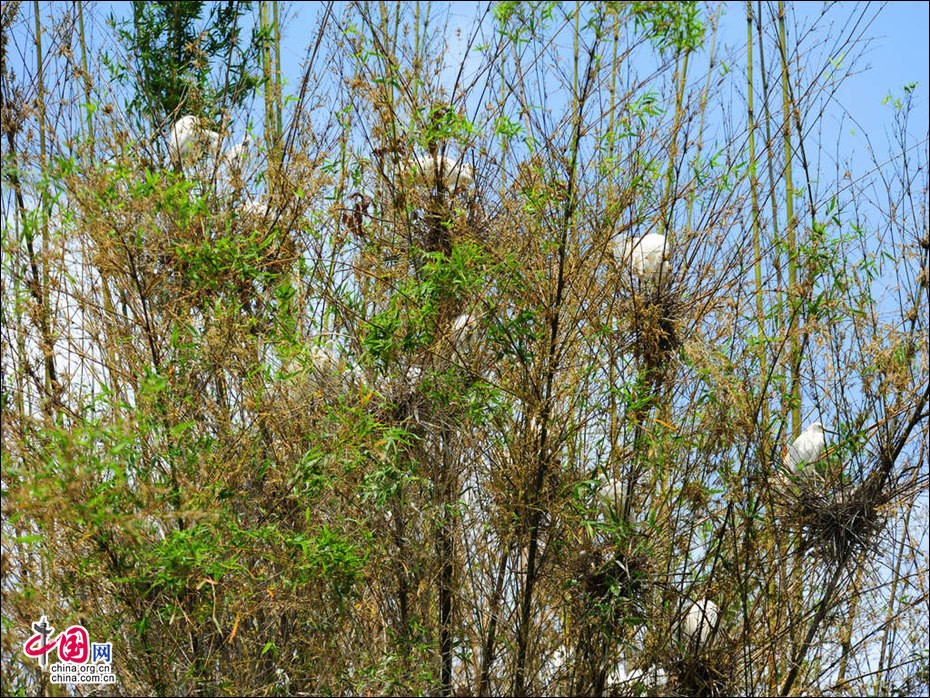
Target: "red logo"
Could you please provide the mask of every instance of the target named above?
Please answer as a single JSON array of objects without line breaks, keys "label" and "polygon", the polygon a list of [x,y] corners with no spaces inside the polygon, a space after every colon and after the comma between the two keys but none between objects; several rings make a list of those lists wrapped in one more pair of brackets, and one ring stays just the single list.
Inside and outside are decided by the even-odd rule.
[{"label": "red logo", "polygon": [[23,645],[25,654],[30,657],[38,657],[43,668],[47,665],[48,655],[57,644],[59,661],[80,664],[86,663],[90,655],[90,642],[87,630],[82,625],[72,625],[49,642],[48,638],[52,635],[54,628],[48,624],[44,615],[39,623],[34,623],[32,627],[36,634],[29,638]]},{"label": "red logo", "polygon": [[59,645],[58,652],[60,661],[81,664],[85,663],[89,659],[90,646],[88,633],[84,627],[79,625],[74,625],[63,631],[59,637]]},{"label": "red logo", "polygon": [[25,642],[24,650],[28,657],[42,657],[54,647],[58,642],[58,638],[40,647],[34,646],[43,639],[42,635],[35,635]]}]

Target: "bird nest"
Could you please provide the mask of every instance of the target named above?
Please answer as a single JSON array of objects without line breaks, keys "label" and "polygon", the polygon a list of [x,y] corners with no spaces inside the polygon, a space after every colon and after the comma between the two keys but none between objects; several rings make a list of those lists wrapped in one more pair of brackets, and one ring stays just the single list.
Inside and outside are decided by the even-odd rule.
[{"label": "bird nest", "polygon": [[383,410],[383,415],[391,421],[400,424],[406,424],[411,427],[421,423],[421,411],[427,415],[427,402],[424,392],[424,383],[425,379],[423,369],[417,366],[410,366],[394,375],[382,378],[376,385],[383,401],[372,403]]},{"label": "bird nest", "polygon": [[684,312],[684,307],[676,291],[667,282],[648,286],[642,293],[636,293],[620,300],[618,309],[621,317],[626,319],[632,343],[632,352],[638,364],[654,381],[663,372],[671,356],[681,347],[681,339],[678,330],[679,322]]},{"label": "bird nest", "polygon": [[884,518],[880,508],[889,501],[890,495],[879,486],[877,479],[871,478],[858,484],[840,484],[832,489],[818,479],[803,480],[797,487],[782,493],[784,509],[782,520],[788,527],[801,533],[803,548],[816,550],[828,560],[834,562],[848,559],[860,550],[867,547],[872,539],[883,528]]},{"label": "bird nest", "polygon": [[569,564],[569,571],[572,581],[572,596],[581,615],[601,617],[611,626],[629,616],[642,616],[644,595],[653,572],[649,556],[631,537],[625,544],[617,545],[585,546]]},{"label": "bird nest", "polygon": [[735,668],[738,664],[737,648],[718,636],[717,642],[708,646],[701,646],[694,652],[689,652],[670,664],[670,672],[674,679],[668,688],[669,695],[714,697],[718,696],[739,695],[743,692],[735,684]]}]

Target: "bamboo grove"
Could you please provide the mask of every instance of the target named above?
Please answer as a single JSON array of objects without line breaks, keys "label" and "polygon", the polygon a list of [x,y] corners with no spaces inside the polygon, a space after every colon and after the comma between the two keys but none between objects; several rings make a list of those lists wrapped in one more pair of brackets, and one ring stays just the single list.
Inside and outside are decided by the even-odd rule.
[{"label": "bamboo grove", "polygon": [[[299,24],[290,5],[267,3],[133,3],[126,19],[90,3],[8,3],[2,7],[2,693],[84,695],[89,688],[55,686],[22,646],[40,616],[112,641],[115,684],[94,689],[96,695],[719,695],[902,694],[927,690],[928,278],[927,127],[908,118],[923,87],[889,85],[889,159],[862,165],[844,157],[826,119],[841,83],[856,79],[874,8],[835,6],[802,28],[790,3],[498,3],[486,5],[369,2],[319,5]],[[827,434],[816,477],[800,481],[782,469],[787,446],[818,420]],[[633,274],[615,250],[648,233],[665,236],[665,259],[656,275]],[[218,142],[184,163],[168,153],[173,126],[188,113]],[[689,634],[685,616],[710,601],[716,610],[710,627]],[[745,21],[744,44],[729,47],[719,36],[723,24]],[[299,25],[301,55],[283,48]]]}]

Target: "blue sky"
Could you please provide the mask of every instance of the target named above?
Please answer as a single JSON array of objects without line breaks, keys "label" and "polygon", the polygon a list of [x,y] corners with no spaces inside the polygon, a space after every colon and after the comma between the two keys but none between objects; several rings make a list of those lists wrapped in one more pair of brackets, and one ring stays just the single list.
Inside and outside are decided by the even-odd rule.
[{"label": "blue sky", "polygon": [[[904,84],[918,82],[915,122],[926,127],[928,120],[928,91],[930,87],[930,2],[898,2],[884,3],[840,3],[841,8],[828,8],[835,3],[812,2],[787,2],[789,17],[793,14],[802,28],[812,26],[825,9],[831,14],[845,14],[853,7],[866,9],[868,24],[863,27],[867,42],[863,47],[863,54],[856,65],[856,73],[840,90],[837,100],[867,133],[879,135],[888,123],[891,107],[882,103],[888,94],[902,97]],[[320,1],[293,4],[288,11],[289,22],[283,32],[283,56],[291,58],[286,72],[291,84],[296,84],[308,41],[315,36],[317,20],[324,6]],[[428,3],[439,27],[448,20],[450,48],[449,64],[456,67],[460,61],[462,41],[455,37],[470,34],[478,17],[484,14],[487,3],[454,2],[450,3]],[[724,10],[717,41],[744,55],[746,38],[745,5],[741,2],[727,2],[722,5]]]},{"label": "blue sky", "polygon": [[[796,40],[790,35],[795,29],[802,38],[802,57],[828,67],[831,58],[838,62],[837,75],[849,71],[827,105],[825,118],[817,125],[822,147],[814,168],[832,171],[837,167],[850,170],[858,178],[899,153],[891,141],[895,99],[904,100],[904,85],[917,83],[913,93],[913,111],[910,121],[911,143],[926,143],[930,118],[930,2],[850,3],[787,2],[789,46]],[[288,92],[297,92],[308,44],[314,40],[325,3],[307,2],[288,5],[283,33],[282,60]],[[444,31],[449,47],[446,64],[449,88],[463,59],[465,41],[474,31],[479,18],[487,15],[488,3],[440,2],[428,3],[433,31]],[[716,55],[736,72],[732,84],[743,90],[739,76],[743,74],[746,50],[745,3],[729,1],[718,6],[723,9],[717,37]],[[832,55],[832,43],[848,33],[861,37],[848,55]],[[465,74],[480,61],[476,55],[466,62]],[[863,12],[859,25],[847,24],[848,18]],[[703,81],[704,76],[699,69],[693,70],[694,82]],[[334,16],[340,16],[346,4],[336,2]],[[713,9],[718,5],[705,5],[704,16]],[[801,65],[801,70],[815,70],[815,65]]]},{"label": "blue sky", "polygon": [[[840,25],[823,32],[825,20],[817,20],[825,10],[828,17],[842,18],[853,14],[853,10],[865,10],[866,20],[859,28],[863,30],[865,42],[860,45],[852,76],[845,80],[838,91],[827,121],[845,134],[843,146],[847,153],[864,156],[868,147],[862,134],[869,135],[876,150],[886,147],[885,135],[893,119],[893,105],[883,103],[886,97],[903,98],[905,84],[917,83],[911,126],[924,139],[930,115],[930,2],[900,2],[884,3],[845,3],[801,2],[788,2],[789,32],[796,23],[801,30],[817,25],[816,34],[808,45],[825,55],[830,47],[821,45],[844,29]],[[283,5],[286,22],[283,30],[282,65],[289,92],[297,92],[308,45],[316,36],[318,20],[326,6],[323,2],[297,2]],[[434,31],[444,26],[449,46],[447,61],[451,80],[462,59],[463,38],[471,34],[479,17],[486,15],[488,3],[458,2],[428,2]],[[743,2],[721,3],[723,13],[718,34],[718,57],[731,52],[734,69],[740,70],[745,53],[745,6]],[[105,43],[110,43],[110,31],[101,21],[111,13],[128,18],[130,10],[129,2],[90,3],[90,11],[98,21],[89,21],[88,34]],[[334,3],[334,15],[339,16],[345,8],[345,3]],[[24,5],[23,13],[31,16],[31,8]],[[705,14],[717,5],[705,5]]]}]

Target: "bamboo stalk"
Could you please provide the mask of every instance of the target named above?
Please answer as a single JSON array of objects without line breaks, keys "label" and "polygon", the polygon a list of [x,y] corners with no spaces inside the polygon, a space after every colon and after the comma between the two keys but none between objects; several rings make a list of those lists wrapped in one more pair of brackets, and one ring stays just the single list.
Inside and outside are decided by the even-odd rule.
[{"label": "bamboo stalk", "polygon": [[[755,132],[757,128],[754,107],[753,50],[753,23],[754,19],[751,0],[746,1],[747,20],[747,97],[748,119],[748,141],[750,168],[751,211],[755,265],[755,283],[756,309],[758,328],[760,373],[764,376],[767,372],[766,347],[764,342],[765,332],[763,291],[763,267],[761,235],[757,164],[755,142]],[[768,401],[762,400],[762,425],[769,425],[769,410]],[[768,452],[767,443],[763,442],[762,451]]]},{"label": "bamboo stalk", "polygon": [[[756,15],[756,27],[763,101],[763,121],[765,129],[766,159],[772,238],[779,241],[781,235],[779,224],[779,209],[776,197],[775,144],[771,126],[773,120],[769,100],[770,95],[763,28],[761,0],[757,0]],[[791,555],[792,564],[777,565],[778,587],[784,595],[785,602],[776,606],[778,628],[784,621],[788,626],[790,639],[795,648],[800,641],[800,627],[792,621],[796,614],[794,609],[802,604],[801,591],[792,582],[801,566],[797,543],[790,543],[785,547],[784,556]],[[768,691],[773,694],[778,691],[782,658],[779,652],[773,652],[770,656]],[[775,392],[781,396],[779,415],[781,423],[786,423],[788,411],[787,387],[783,378],[777,377],[776,382],[777,388]],[[773,250],[771,260],[775,270],[777,285],[781,286],[783,280],[780,248],[776,246]],[[776,336],[781,336],[787,325],[782,314],[776,313],[774,319]],[[776,550],[781,550],[781,546],[776,544]]]},{"label": "bamboo stalk", "polygon": [[283,106],[281,62],[281,32],[280,23],[279,4],[278,0],[273,0],[272,5],[272,13],[274,49],[274,76],[275,118],[276,132],[279,138],[283,135],[283,123],[282,118]]},{"label": "bamboo stalk", "polygon": [[797,324],[799,323],[797,306],[798,258],[794,204],[794,194],[792,174],[793,152],[791,137],[791,122],[792,102],[790,94],[785,21],[785,10],[783,0],[779,0],[778,9],[779,48],[781,64],[783,120],[782,129],[785,156],[784,175],[786,195],[785,200],[788,255],[788,287],[786,294],[789,315],[788,330],[790,341],[790,354],[789,358],[791,374],[789,396],[792,418],[792,439],[797,438],[801,431],[801,406],[800,371],[801,351]]},{"label": "bamboo stalk", "polygon": [[[563,211],[556,254],[555,286],[549,310],[548,340],[543,361],[544,373],[541,392],[540,432],[534,457],[536,463],[533,481],[526,494],[529,540],[525,583],[519,601],[516,658],[513,693],[518,696],[526,695],[527,656],[531,635],[531,623],[534,592],[538,578],[539,531],[543,508],[538,504],[552,463],[549,457],[549,426],[553,418],[556,389],[555,378],[559,370],[563,344],[560,340],[563,306],[567,294],[570,232],[574,229],[577,209],[576,189],[581,157],[581,141],[583,133],[583,111],[588,99],[593,73],[589,68],[593,64],[599,44],[595,39],[588,50],[586,70],[581,73],[580,20],[580,3],[576,3],[575,13],[574,56],[575,89],[572,99],[572,136]],[[599,26],[594,32],[594,36],[600,36]]]},{"label": "bamboo stalk", "polygon": [[[83,2],[77,0],[75,4],[78,18],[78,38],[81,54],[83,85],[86,104],[90,105],[92,97],[92,84],[88,68],[87,49],[84,24]],[[121,390],[117,366],[117,362],[112,343],[107,342],[105,350],[108,362],[107,370],[110,377],[110,390],[115,398],[112,402],[111,409],[118,411],[122,402],[120,398]],[[111,293],[109,275],[101,268],[100,272],[100,287],[103,303],[105,322],[112,320],[116,315]],[[85,145],[84,155],[85,162],[91,164],[95,163],[95,138],[93,116],[91,109],[86,109],[86,127],[87,141]]]},{"label": "bamboo stalk", "polygon": [[[669,162],[665,178],[665,190],[660,211],[660,224],[667,239],[666,245],[670,248],[674,245],[674,233],[671,224],[673,218],[674,204],[677,199],[675,192],[677,187],[678,173],[677,165],[678,157],[678,137],[682,124],[684,93],[687,78],[690,50],[685,48],[683,55],[679,53],[677,59],[681,62],[676,63],[676,70],[673,80],[676,84],[675,101],[675,111],[673,120],[672,131],[669,138]],[[660,276],[666,276],[666,271],[664,267],[660,272]]]},{"label": "bamboo stalk", "polygon": [[[27,249],[33,274],[33,294],[39,304],[37,311],[38,324],[42,339],[42,350],[44,357],[44,390],[47,397],[51,397],[57,388],[58,381],[54,355],[54,342],[50,330],[49,295],[49,269],[47,255],[42,254],[40,280],[31,234],[27,238]],[[34,0],[35,28],[35,44],[37,64],[37,90],[38,122],[40,157],[40,168],[43,172],[47,166],[46,113],[42,40],[42,31],[39,1]],[[43,250],[47,250],[49,239],[48,221],[50,209],[47,190],[43,184],[40,193],[40,201],[42,241]],[[51,415],[51,405],[47,402],[47,414]]]},{"label": "bamboo stalk", "polygon": [[[81,51],[81,57],[82,73],[85,101],[89,108],[92,94],[92,85],[88,68],[87,51],[85,36],[83,4],[80,0],[76,0],[74,4],[76,6],[78,22],[78,38]],[[86,108],[85,112],[86,116],[87,142],[85,148],[88,144],[91,152],[91,161],[93,160],[94,138],[93,116],[90,109]]]},{"label": "bamboo stalk", "polygon": [[[897,590],[902,578],[901,567],[904,557],[906,536],[902,535],[895,557],[894,569],[888,599],[888,608],[883,630],[879,654],[879,663],[874,690],[880,695],[890,693],[891,686],[889,682],[888,668],[894,664],[893,650],[894,642],[889,642],[889,638],[897,632],[897,627],[893,622],[899,602]],[[903,528],[908,529],[913,508],[909,506],[906,511]],[[851,627],[852,621],[851,617],[849,624]],[[845,667],[845,655],[843,669]]]},{"label": "bamboo stalk", "polygon": [[[766,69],[761,0],[757,0],[756,17],[756,27],[759,50],[760,76],[762,88],[765,135],[765,145],[768,182],[768,198],[770,209],[770,222],[772,239],[776,240],[780,239],[779,214],[776,198],[775,186],[776,180],[774,170],[774,139],[771,129],[772,116],[770,111],[768,74]],[[782,280],[781,252],[776,246],[772,254],[771,259],[775,272],[777,283],[780,287]],[[787,402],[783,398],[780,410],[780,419],[783,424],[787,418],[786,406]],[[775,314],[774,321],[776,334],[780,336],[781,324],[781,315]],[[784,380],[780,373],[776,378],[780,393],[784,396],[785,388]]]},{"label": "bamboo stalk", "polygon": [[262,48],[262,72],[264,83],[264,109],[265,137],[268,149],[267,178],[268,195],[269,201],[274,201],[277,188],[278,156],[279,137],[275,115],[275,88],[272,69],[271,46],[271,40],[265,35],[268,29],[273,31],[269,14],[269,8],[267,3],[259,3],[259,19],[264,41]]},{"label": "bamboo stalk", "polygon": [[[700,114],[698,129],[698,135],[695,147],[697,157],[699,158],[703,150],[703,140],[706,112],[707,99],[710,92],[711,80],[714,71],[708,70],[706,75],[704,88],[701,94],[700,106],[699,110]],[[716,38],[719,25],[719,15],[715,14],[713,17],[711,36],[709,57],[710,65],[714,65],[716,60]],[[686,218],[686,229],[690,230],[692,226],[694,196],[688,195],[686,202],[687,215]]]}]

